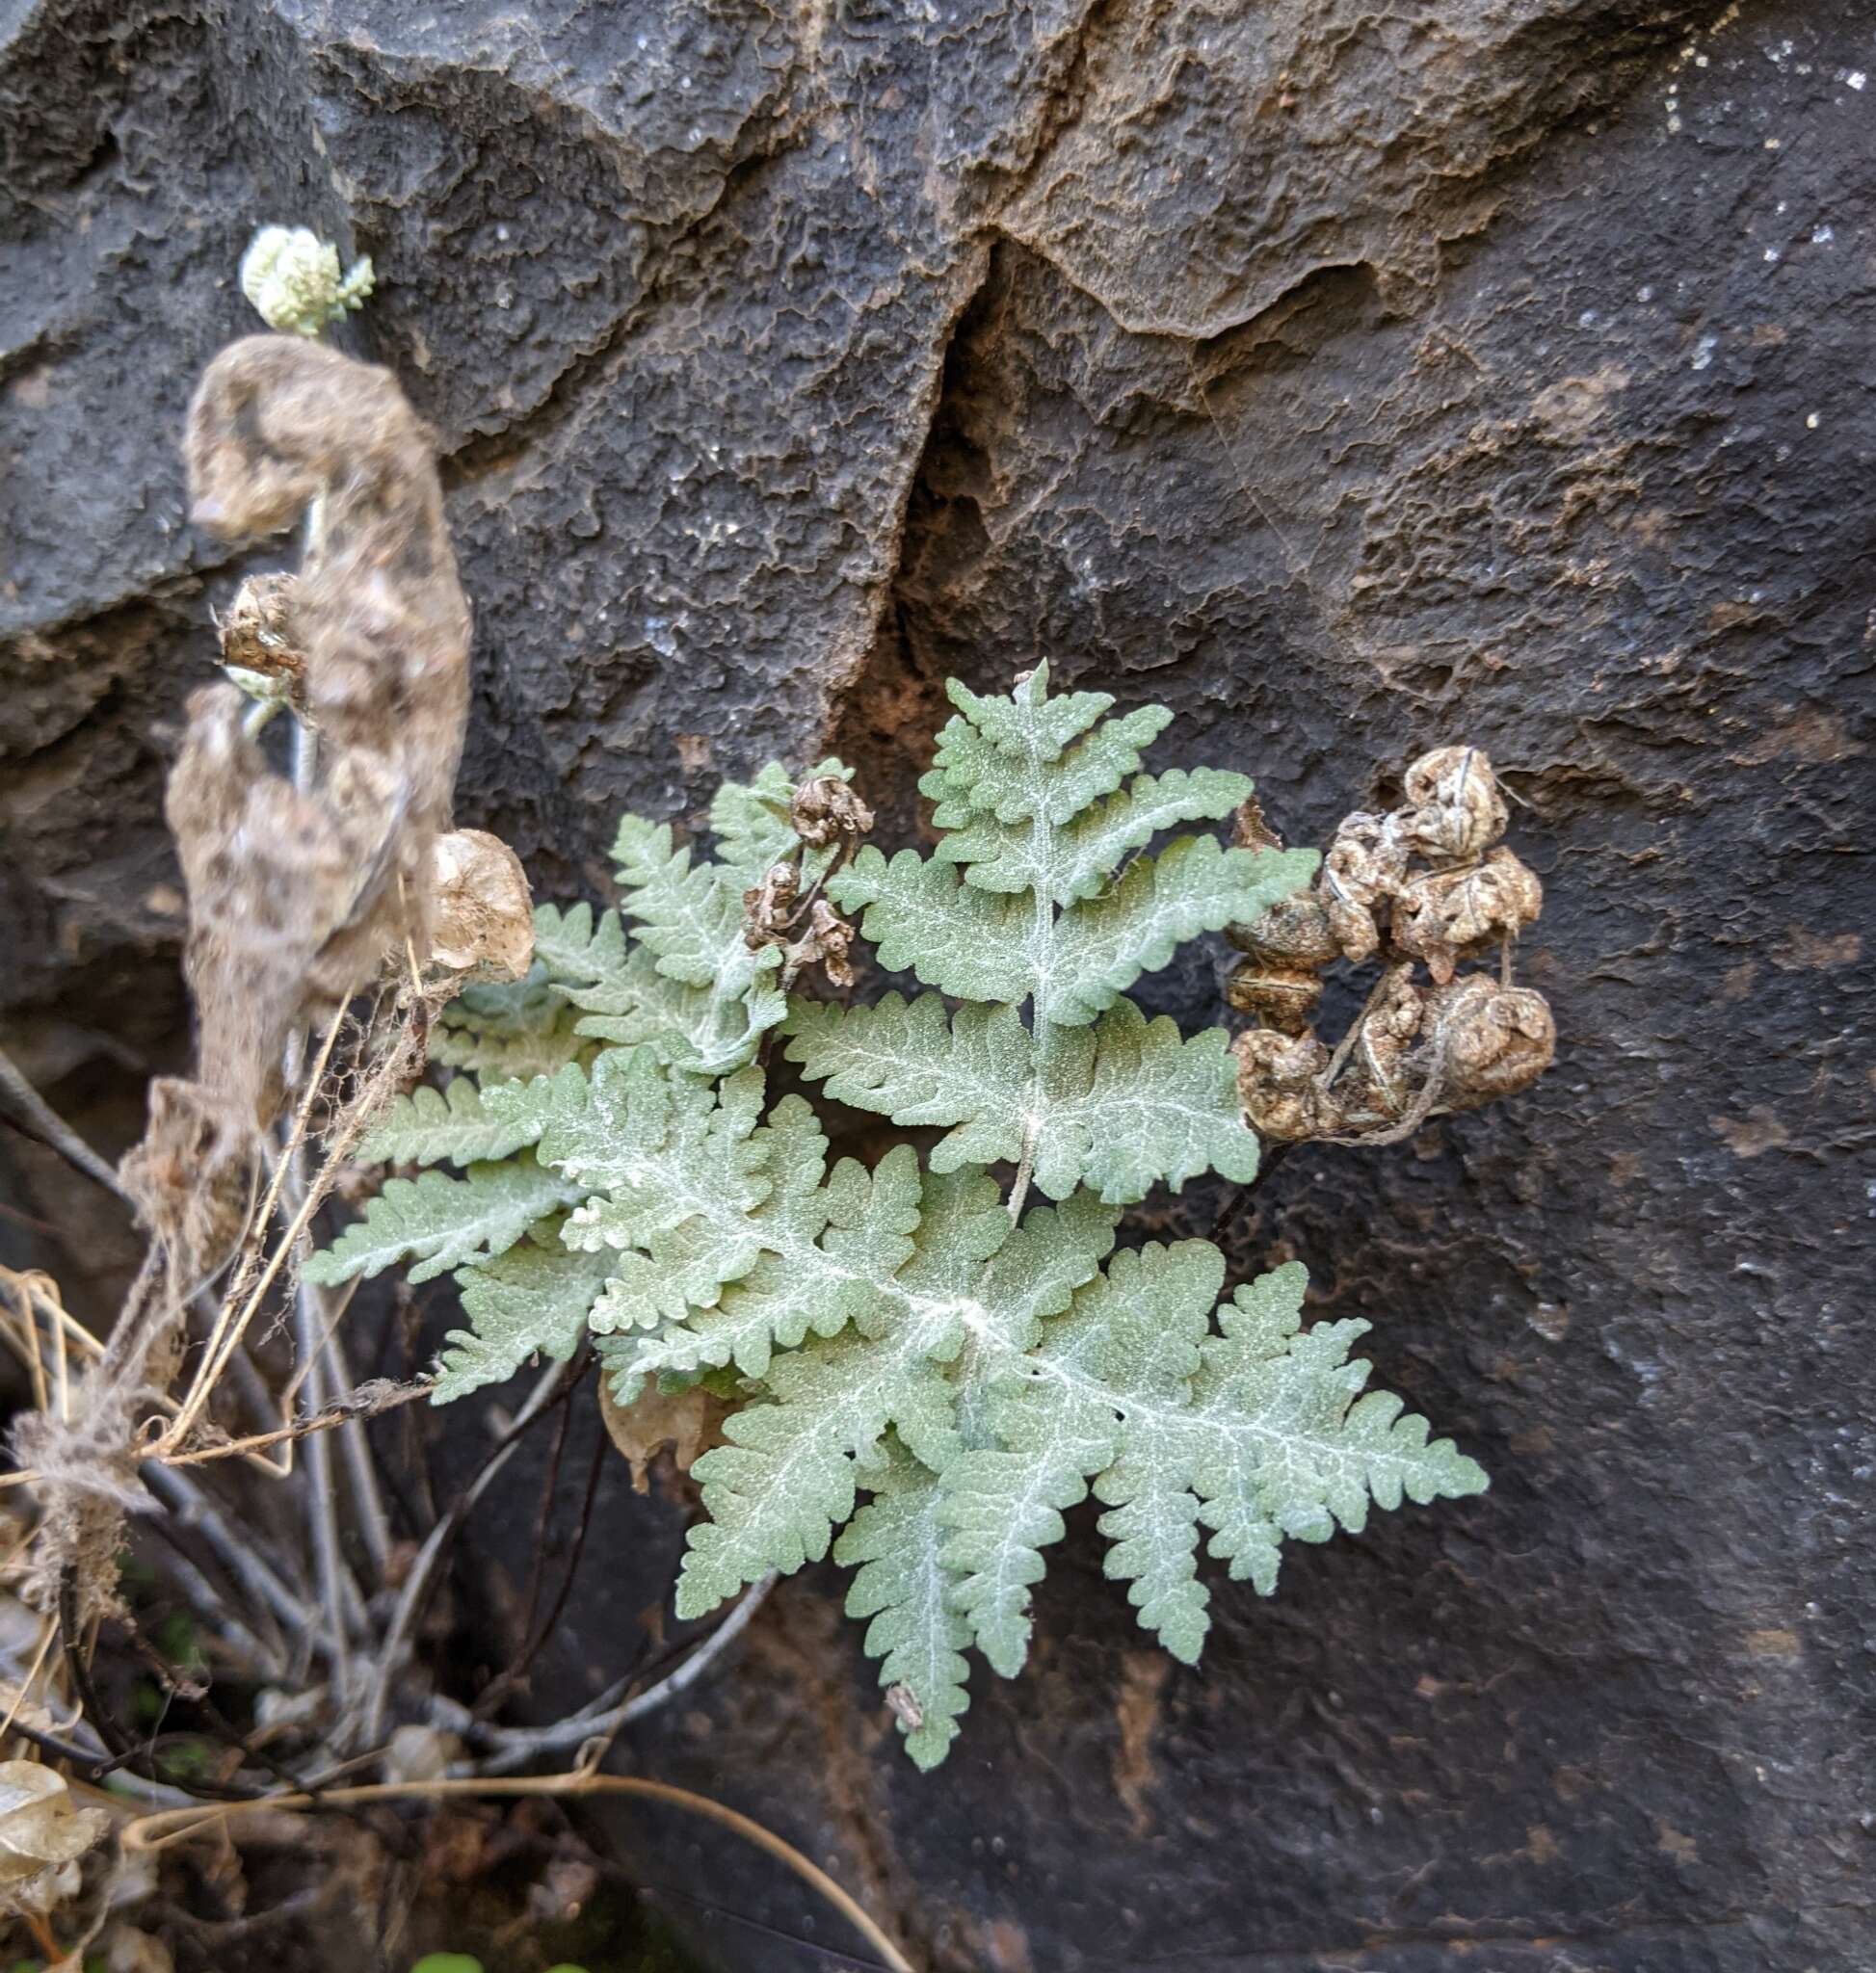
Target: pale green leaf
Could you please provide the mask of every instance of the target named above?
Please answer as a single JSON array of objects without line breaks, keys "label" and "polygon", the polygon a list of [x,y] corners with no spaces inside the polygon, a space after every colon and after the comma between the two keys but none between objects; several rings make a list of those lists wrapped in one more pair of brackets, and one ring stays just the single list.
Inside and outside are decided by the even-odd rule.
[{"label": "pale green leaf", "polygon": [[[595,1044],[576,1034],[574,1013],[554,986],[549,967],[539,957],[525,979],[517,983],[469,986],[442,1009],[431,1038],[429,1054],[433,1063],[475,1071],[485,1082],[529,1077],[549,1072],[569,1061],[591,1059]],[[549,906],[536,909],[537,936],[544,919],[552,934],[560,929],[561,914]]]},{"label": "pale green leaf", "polygon": [[594,912],[591,907],[582,902],[567,908],[544,903],[534,908],[535,961],[549,984],[586,986],[613,977],[624,962],[627,948],[622,926],[617,911]]},{"label": "pale green leaf", "polygon": [[1149,1019],[1123,996],[1091,1028],[1045,1028],[1041,1054],[1034,1157],[1036,1183],[1050,1198],[1065,1198],[1078,1183],[1093,1187],[1109,1203],[1136,1203],[1159,1180],[1177,1188],[1208,1169],[1238,1183],[1249,1182],[1258,1168],[1257,1139],[1244,1124],[1229,1036],[1217,1028],[1184,1039],[1171,1017]]},{"label": "pale green leaf", "polygon": [[939,733],[934,770],[921,780],[921,790],[938,805],[935,819],[940,829],[964,828],[974,814],[990,814],[1005,824],[1036,819],[1059,828],[1097,799],[1113,791],[1140,763],[1140,752],[1173,717],[1165,707],[1146,706],[1114,720],[1103,717],[1115,701],[1108,694],[1080,693],[1049,697],[1046,692],[1048,666],[1044,663],[1005,697],[979,697],[954,679],[946,689],[959,713]]},{"label": "pale green leaf", "polygon": [[879,963],[888,971],[911,971],[924,984],[965,1000],[1018,1003],[1031,994],[1036,977],[1030,950],[1036,916],[1028,901],[995,895],[964,886],[951,865],[921,859],[913,850],[902,850],[888,861],[878,849],[868,844],[849,866],[828,879],[827,892],[841,911],[862,912],[861,934],[878,948]]},{"label": "pale green leaf", "polygon": [[1177,838],[1155,857],[1140,856],[1101,898],[1078,902],[1063,913],[1037,986],[1038,999],[1050,1020],[1076,1026],[1094,1018],[1141,976],[1165,966],[1182,942],[1233,922],[1252,922],[1270,906],[1308,882],[1318,861],[1314,851],[1261,852],[1225,848],[1213,837]]},{"label": "pale green leaf", "polygon": [[425,1086],[393,1099],[361,1141],[357,1155],[365,1160],[390,1164],[413,1163],[426,1166],[445,1161],[459,1167],[503,1159],[534,1142],[539,1132],[529,1121],[491,1114],[484,1108],[482,1093],[472,1079],[459,1074],[441,1092]]},{"label": "pale green leaf", "polygon": [[1359,1532],[1370,1509],[1481,1491],[1485,1474],[1387,1393],[1362,1394],[1369,1366],[1345,1360],[1349,1344],[1367,1325],[1345,1321],[1300,1328],[1304,1271],[1295,1263],[1240,1289],[1211,1328],[1206,1312],[1223,1273],[1222,1257],[1205,1242],[1186,1242],[1117,1256],[995,1387],[989,1409],[997,1450],[968,1453],[942,1473],[948,1521],[963,1532],[945,1550],[948,1564],[973,1571],[963,1604],[997,1670],[1020,1662],[1034,1551],[1057,1534],[1048,1513],[1071,1502],[1088,1480],[1110,1509],[1100,1525],[1116,1543],[1108,1572],[1128,1581],[1141,1618],[1178,1656],[1195,1656],[1205,1634],[1207,1592],[1195,1577],[1196,1522],[1215,1530],[1211,1550],[1266,1592],[1273,1587],[1281,1539],[1325,1540],[1338,1526]]},{"label": "pale green leaf", "polygon": [[1148,1019],[1123,998],[1092,1029],[1046,1029],[1040,1055],[1015,1009],[965,1006],[950,1016],[939,996],[928,993],[910,1003],[890,992],[871,1007],[849,1009],[797,999],[791,1007],[789,1056],[839,1101],[886,1114],[902,1125],[956,1125],[931,1153],[935,1171],[1019,1158],[1028,1134],[1038,1187],[1059,1200],[1086,1182],[1110,1203],[1137,1202],[1158,1179],[1179,1185],[1207,1169],[1243,1183],[1256,1171],[1257,1141],[1243,1123],[1228,1037],[1218,1029],[1185,1040],[1171,1018]]},{"label": "pale green leaf", "polygon": [[485,1083],[528,1079],[551,1072],[568,1063],[590,1063],[597,1051],[597,1043],[579,1033],[575,1012],[556,996],[550,1015],[535,1025],[502,1031],[440,1025],[433,1032],[428,1052],[432,1063],[474,1073]]},{"label": "pale green leaf", "polygon": [[866,1477],[873,1497],[860,1506],[834,1546],[835,1561],[858,1569],[844,1606],[849,1617],[871,1619],[863,1641],[867,1655],[881,1660],[880,1684],[898,1688],[916,1710],[916,1725],[901,1701],[898,1723],[910,1757],[925,1771],[942,1761],[967,1706],[965,1647],[970,1640],[969,1626],[952,1600],[958,1580],[941,1560],[947,1535],[938,1513],[941,1498],[938,1476],[891,1440],[885,1468]]},{"label": "pale green leaf", "polygon": [[780,954],[774,946],[753,953],[745,940],[746,913],[742,895],[749,886],[744,872],[709,862],[693,862],[691,849],[675,846],[672,828],[628,815],[621,820],[612,852],[623,891],[621,912],[636,922],[635,942],[656,956],[658,973],[681,983],[713,988],[728,998],[742,993],[760,972],[779,967]]},{"label": "pale green leaf", "polygon": [[965,865],[964,878],[970,885],[994,892],[1032,891],[1061,905],[1100,893],[1127,855],[1145,845],[1155,833],[1184,821],[1228,818],[1251,794],[1253,785],[1248,776],[1202,767],[1192,772],[1175,770],[1157,777],[1143,775],[1060,829],[1002,824],[986,817],[975,818],[967,828],[947,835],[935,853],[939,859]]},{"label": "pale green leaf", "polygon": [[965,1006],[952,1018],[938,994],[927,993],[911,1002],[890,991],[871,1006],[847,1008],[797,998],[790,1006],[788,1056],[838,1101],[888,1115],[897,1123],[957,1125],[933,1153],[933,1169],[942,1171],[966,1163],[985,1165],[1020,1156],[1025,1104],[1032,1069],[1030,1039],[1015,1007]]},{"label": "pale green leaf", "polygon": [[787,1003],[777,983],[773,955],[760,960],[743,945],[739,915],[733,944],[725,946],[722,964],[704,985],[689,984],[661,970],[661,958],[646,943],[628,943],[619,915],[608,911],[595,918],[583,905],[542,924],[548,906],[537,910],[537,952],[551,968],[559,994],[580,1012],[577,1035],[624,1045],[647,1044],[674,1066],[708,1076],[728,1073],[753,1059],[763,1033],[782,1020]]},{"label": "pale green leaf", "polygon": [[[1033,1213],[1021,1235],[1028,1250],[1006,1275],[985,1265],[1013,1236],[997,1187],[981,1171],[927,1176],[920,1195],[915,1241],[886,1246],[860,1227],[854,1247],[831,1253],[833,1275],[864,1289],[868,1307],[832,1336],[809,1334],[800,1348],[774,1356],[765,1373],[770,1401],[738,1413],[727,1428],[730,1443],[697,1465],[711,1521],[693,1531],[679,1607],[695,1615],[772,1567],[787,1570],[825,1554],[832,1528],[850,1513],[858,1472],[877,1466],[888,1425],[913,1456],[939,1471],[963,1450],[956,1420],[957,1367],[1005,1328],[1022,1331],[1097,1265],[1098,1244],[1112,1229],[1087,1214]],[[723,1296],[720,1315],[703,1310],[638,1351],[636,1366],[695,1367],[671,1363],[672,1345],[688,1328],[703,1339],[736,1319],[739,1297],[760,1293],[754,1276]],[[986,1289],[1008,1296],[1007,1309],[985,1304]],[[806,1270],[817,1266],[813,1249],[795,1256]],[[819,1288],[800,1304],[810,1312],[822,1298]],[[884,1163],[871,1188],[878,1196],[887,1169]],[[1039,1248],[1065,1250],[1055,1262]],[[721,1346],[703,1360],[725,1361]]]},{"label": "pale green leaf", "polygon": [[433,1392],[433,1403],[446,1403],[506,1379],[536,1354],[555,1362],[569,1359],[586,1332],[591,1310],[606,1280],[608,1257],[568,1250],[559,1238],[560,1220],[549,1220],[535,1227],[527,1240],[485,1265],[459,1270],[462,1306],[471,1328],[450,1331]]},{"label": "pale green leaf", "polygon": [[537,1221],[586,1197],[586,1188],[560,1172],[538,1164],[530,1151],[522,1151],[509,1162],[469,1166],[460,1179],[428,1171],[413,1180],[391,1178],[367,1207],[365,1217],[345,1229],[331,1247],[308,1257],[304,1277],[316,1285],[332,1285],[357,1276],[373,1276],[397,1261],[410,1262],[409,1277],[414,1284],[469,1262],[486,1260],[506,1251]]}]

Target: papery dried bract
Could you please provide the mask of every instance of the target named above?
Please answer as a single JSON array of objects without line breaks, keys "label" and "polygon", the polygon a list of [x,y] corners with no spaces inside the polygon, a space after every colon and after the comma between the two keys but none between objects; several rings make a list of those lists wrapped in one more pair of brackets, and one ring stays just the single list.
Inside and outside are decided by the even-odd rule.
[{"label": "papery dried bract", "polygon": [[532,897],[520,859],[508,845],[487,830],[458,829],[439,835],[434,843],[430,879],[431,960],[436,965],[487,983],[514,983],[525,978],[535,956]]},{"label": "papery dried bract", "polygon": [[77,1860],[103,1839],[110,1827],[110,1817],[100,1809],[76,1806],[64,1777],[36,1760],[0,1760],[0,1911],[44,1913],[78,1888]]}]

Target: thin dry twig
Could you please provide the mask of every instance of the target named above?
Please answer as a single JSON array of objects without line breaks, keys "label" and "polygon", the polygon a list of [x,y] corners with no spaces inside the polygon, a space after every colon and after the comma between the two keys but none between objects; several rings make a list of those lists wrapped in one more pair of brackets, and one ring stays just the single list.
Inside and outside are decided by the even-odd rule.
[{"label": "thin dry twig", "polygon": [[128,1203],[128,1196],[115,1170],[53,1111],[4,1050],[0,1048],[0,1087],[19,1114],[21,1122],[75,1168]]},{"label": "thin dry twig", "polygon": [[719,1823],[780,1862],[839,1911],[891,1973],[915,1973],[915,1969],[882,1928],[850,1894],[797,1849],[761,1825],[724,1804],[673,1784],[643,1777],[602,1774],[585,1766],[564,1774],[509,1779],[446,1778],[421,1782],[370,1784],[307,1793],[277,1795],[251,1801],[169,1810],[139,1818],[121,1832],[122,1848],[131,1853],[159,1851],[201,1833],[224,1829],[238,1817],[257,1811],[289,1812],[395,1801],[542,1797],[572,1800],[602,1794],[623,1795],[667,1803]]},{"label": "thin dry twig", "polygon": [[599,1702],[542,1727],[490,1727],[478,1723],[469,1729],[472,1738],[492,1750],[485,1771],[494,1775],[506,1774],[537,1756],[579,1747],[596,1739],[608,1744],[625,1727],[672,1700],[696,1684],[749,1626],[778,1582],[778,1575],[773,1570],[752,1585],[726,1618],[671,1673],[644,1691],[606,1707]]},{"label": "thin dry twig", "polygon": [[375,1744],[382,1734],[391,1682],[402,1669],[417,1618],[429,1595],[432,1578],[445,1550],[472,1510],[513,1456],[526,1431],[575,1374],[571,1364],[552,1364],[544,1370],[502,1439],[474,1481],[459,1496],[449,1512],[427,1538],[405,1581],[379,1659],[376,1675],[361,1711],[361,1733],[364,1744]]}]

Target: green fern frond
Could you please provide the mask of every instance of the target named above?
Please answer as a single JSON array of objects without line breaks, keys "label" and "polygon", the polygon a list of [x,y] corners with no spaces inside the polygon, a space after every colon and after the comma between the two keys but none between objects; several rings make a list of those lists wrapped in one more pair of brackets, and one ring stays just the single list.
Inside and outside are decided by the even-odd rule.
[{"label": "green fern frond", "polygon": [[1100,893],[1126,856],[1163,829],[1186,821],[1229,818],[1252,792],[1253,782],[1243,775],[1202,768],[1189,773],[1176,770],[1160,776],[1141,775],[1127,788],[1077,813],[1063,828],[1042,831],[978,816],[961,829],[942,838],[936,858],[963,865],[967,883],[991,892],[1033,892],[1062,906]]},{"label": "green fern frond", "polygon": [[357,1155],[367,1161],[428,1166],[444,1161],[459,1167],[500,1160],[534,1143],[539,1132],[528,1119],[492,1114],[485,1109],[482,1093],[470,1076],[457,1075],[441,1092],[422,1085],[409,1094],[395,1097],[360,1143]]},{"label": "green fern frond", "polygon": [[1114,1542],[1107,1572],[1129,1583],[1142,1620],[1176,1656],[1195,1662],[1208,1624],[1208,1592],[1195,1579],[1200,1524],[1216,1531],[1210,1548],[1266,1594],[1274,1588],[1281,1539],[1326,1540],[1337,1526],[1359,1533],[1370,1509],[1475,1493],[1487,1485],[1482,1470],[1385,1392],[1362,1394],[1370,1366],[1345,1360],[1349,1344],[1367,1325],[1349,1321],[1300,1329],[1305,1271],[1295,1263],[1240,1289],[1212,1330],[1208,1312],[1223,1277],[1223,1257],[1208,1243],[1187,1242],[1119,1256],[1022,1362],[998,1379],[989,1407],[995,1448],[970,1451],[942,1478],[955,1502],[944,1511],[961,1534],[945,1550],[949,1565],[973,1571],[962,1601],[986,1654],[999,1670],[1018,1660],[1028,1619],[1025,1573],[1038,1567],[1032,1551],[1060,1533],[1046,1511],[1079,1500],[1088,1481],[1109,1509],[1099,1526]]},{"label": "green fern frond", "polygon": [[960,710],[940,734],[937,765],[920,785],[938,802],[934,820],[947,834],[931,859],[904,850],[889,860],[871,846],[828,881],[829,894],[843,910],[863,912],[862,930],[888,970],[911,970],[923,984],[962,999],[1033,1005],[1033,1025],[1085,1026],[1141,975],[1167,964],[1180,941],[1256,915],[1310,879],[1315,853],[1226,849],[1210,836],[1176,838],[1156,855],[1131,854],[1168,822],[1225,813],[1251,792],[1248,779],[1213,771],[1140,777],[1117,794],[1171,714],[1156,706],[1109,720],[1107,694],[1047,697],[1047,666],[1042,666],[1006,699],[984,699],[954,683],[950,695]]},{"label": "green fern frond", "polygon": [[364,1218],[348,1227],[330,1247],[308,1257],[303,1277],[316,1285],[334,1285],[356,1276],[373,1276],[396,1262],[410,1262],[409,1279],[418,1283],[464,1264],[491,1259],[513,1246],[536,1221],[586,1198],[587,1190],[561,1172],[537,1163],[532,1152],[524,1150],[508,1162],[469,1166],[459,1179],[431,1171],[412,1180],[392,1178],[367,1207]]},{"label": "green fern frond", "polygon": [[[956,1404],[982,1359],[1025,1347],[1043,1317],[1061,1308],[1110,1248],[1117,1214],[1082,1193],[1062,1209],[1040,1208],[1014,1233],[994,1181],[976,1170],[918,1178],[909,1151],[900,1146],[872,1177],[895,1208],[913,1186],[916,1217],[888,1218],[884,1241],[875,1224],[845,1228],[850,1242],[795,1249],[763,1279],[725,1293],[720,1310],[697,1312],[641,1353],[640,1363],[679,1369],[725,1360],[748,1325],[769,1340],[785,1340],[779,1310],[802,1346],[774,1356],[763,1373],[770,1401],[735,1414],[725,1429],[730,1443],[697,1463],[712,1521],[695,1530],[679,1590],[679,1610],[698,1615],[772,1567],[791,1568],[825,1555],[832,1529],[852,1512],[853,1488],[881,1457],[880,1440],[889,1425],[912,1455],[940,1471],[964,1447]],[[856,1312],[830,1336],[816,1319],[831,1296],[857,1300]],[[855,1167],[851,1176],[856,1197],[865,1176]]]},{"label": "green fern frond", "polygon": [[954,1599],[957,1578],[941,1558],[948,1533],[938,1513],[942,1497],[937,1475],[888,1438],[885,1466],[866,1475],[873,1496],[859,1507],[833,1548],[836,1562],[858,1569],[844,1604],[849,1617],[870,1620],[863,1644],[868,1655],[881,1660],[879,1683],[899,1689],[912,1703],[900,1711],[899,1725],[909,1756],[924,1771],[943,1760],[968,1704],[966,1648],[971,1633]]},{"label": "green fern frond", "polygon": [[568,1249],[559,1237],[565,1220],[553,1217],[534,1226],[526,1239],[486,1264],[460,1269],[457,1276],[470,1328],[450,1331],[432,1393],[432,1403],[444,1404],[508,1378],[537,1354],[556,1362],[568,1360],[587,1331],[591,1310],[607,1280],[607,1257]]},{"label": "green fern frond", "polygon": [[1058,829],[1139,769],[1142,750],[1172,721],[1169,709],[1149,705],[1114,720],[1106,717],[1115,699],[1102,693],[1047,694],[1048,666],[1043,663],[1007,697],[982,697],[953,680],[946,693],[959,712],[938,734],[934,769],[920,780],[920,788],[936,803],[935,824],[945,831],[965,828],[973,817],[989,814],[1005,824],[1032,822]]},{"label": "green fern frond", "polygon": [[[687,865],[672,887],[653,881],[651,910],[666,914],[646,937],[629,942],[619,912],[594,913],[583,904],[563,911],[547,906],[537,908],[537,952],[548,966],[558,993],[580,1013],[574,1032],[582,1038],[631,1046],[646,1043],[674,1066],[701,1075],[727,1074],[753,1059],[762,1036],[785,1016],[786,1001],[775,980],[779,954],[752,955],[744,940],[741,891],[721,867]],[[717,945],[699,943],[705,925]],[[665,859],[666,866],[689,854],[678,850]]]},{"label": "green fern frond", "polygon": [[[442,1010],[431,1039],[430,1057],[434,1063],[474,1071],[486,1082],[527,1078],[551,1071],[568,1062],[591,1060],[596,1044],[576,1033],[576,1015],[564,994],[555,990],[549,969],[540,959],[523,981],[510,985],[469,986]],[[560,915],[549,906],[536,911],[537,928],[545,912],[557,924]]]},{"label": "green fern frond", "polygon": [[621,910],[636,922],[636,941],[657,957],[657,970],[669,978],[697,986],[716,986],[727,963],[732,965],[744,980],[753,979],[757,970],[779,967],[780,956],[776,947],[753,954],[745,943],[744,875],[708,862],[694,862],[691,849],[675,845],[672,827],[628,815],[621,820],[612,853],[624,898]]},{"label": "green fern frond", "polygon": [[1214,1028],[1187,1040],[1169,1017],[1149,1021],[1131,1002],[1121,998],[1093,1027],[1030,1034],[1013,1007],[965,1006],[951,1016],[937,993],[909,1002],[890,992],[870,1007],[847,1009],[798,999],[790,1010],[788,1056],[840,1102],[887,1115],[900,1125],[955,1125],[930,1155],[935,1171],[1018,1159],[1029,1143],[1037,1185],[1057,1200],[1086,1182],[1108,1203],[1133,1203],[1160,1178],[1178,1186],[1208,1169],[1246,1183],[1257,1170],[1257,1140],[1243,1123],[1228,1037]]},{"label": "green fern frond", "polygon": [[[1257,1169],[1226,1035],[1149,1018],[1126,994],[1194,936],[1258,916],[1313,874],[1313,852],[1250,851],[1173,829],[1223,820],[1251,794],[1244,776],[1208,768],[1146,774],[1141,755],[1171,716],[1151,705],[1116,717],[1104,693],[1049,694],[1044,666],[1000,699],[958,687],[924,789],[941,836],[932,855],[803,845],[790,825],[798,786],[778,764],[716,796],[712,853],[679,844],[670,827],[626,817],[616,840],[621,908],[537,911],[537,968],[518,987],[471,989],[446,1013],[441,1047],[483,1071],[394,1105],[368,1145],[385,1159],[463,1166],[393,1182],[306,1275],[330,1282],[408,1261],[413,1281],[457,1268],[468,1327],[451,1333],[435,1384],[438,1403],[487,1386],[537,1355],[564,1361],[590,1332],[618,1399],[705,1381],[736,1407],[695,1471],[708,1518],[691,1530],[675,1600],[694,1618],[766,1574],[835,1555],[911,1756],[923,1768],[943,1759],[966,1708],[967,1649],[1012,1675],[1030,1650],[1034,1595],[1068,1511],[1093,1493],[1106,1560],[1146,1629],[1180,1660],[1197,1660],[1211,1621],[1204,1554],[1269,1593],[1285,1542],[1361,1529],[1371,1510],[1479,1491],[1486,1476],[1348,1357],[1361,1322],[1302,1325],[1303,1269],[1283,1267],[1223,1301],[1225,1258],[1202,1240],[1115,1251],[1120,1208],[1209,1171],[1241,1184]],[[783,860],[859,923],[882,963],[931,989],[853,1009],[782,996],[779,950],[750,951],[744,896]],[[833,1099],[941,1136],[923,1160],[910,1144],[838,1161],[806,1099],[771,1095],[757,1051],[784,1018],[788,1058]],[[991,1167],[1017,1172],[1007,1197]]]}]

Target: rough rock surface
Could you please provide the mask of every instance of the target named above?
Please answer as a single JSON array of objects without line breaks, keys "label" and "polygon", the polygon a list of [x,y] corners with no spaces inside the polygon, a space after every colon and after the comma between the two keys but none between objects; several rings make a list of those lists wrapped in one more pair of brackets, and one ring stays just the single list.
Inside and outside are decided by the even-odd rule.
[{"label": "rough rock surface", "polygon": [[[439,432],[476,638],[476,708],[460,819],[504,832],[548,890],[592,886],[616,809],[694,813],[721,774],[838,741],[900,828],[941,676],[993,688],[1044,653],[1074,682],[1174,704],[1184,756],[1249,768],[1286,835],[1310,840],[1431,744],[1482,742],[1521,802],[1512,836],[1548,889],[1531,977],[1559,1013],[1561,1063],[1535,1093],[1382,1153],[1295,1153],[1233,1223],[1238,1263],[1290,1250],[1310,1262],[1322,1313],[1369,1315],[1379,1371],[1490,1466],[1493,1491],[1293,1556],[1275,1601],[1227,1588],[1202,1671],[1151,1655],[1078,1524],[1043,1591],[1034,1669],[1013,1687],[979,1676],[965,1739],[934,1779],[899,1761],[830,1566],[783,1588],[729,1668],[635,1747],[642,1768],[738,1802],[829,1862],[934,1970],[1430,1973],[1460,1959],[1500,1973],[1826,1973],[1876,1963],[1869,1883],[1876,1576],[1869,1559],[1869,923],[1871,542],[1876,521],[1876,25],[1858,0],[1407,0],[797,1],[593,0],[0,0],[0,1010],[22,1065],[106,1135],[135,1130],[135,1071],[178,1046],[177,907],[157,800],[165,744],[237,566],[184,524],[176,432],[203,361],[249,321],[232,276],[256,222],[306,223],[378,261],[383,291],[343,337],[396,368]],[[838,1964],[779,1934],[850,1945],[783,1881],[650,1815],[618,1828],[726,1967]],[[587,1577],[550,1675],[578,1689],[658,1590],[657,1542],[621,1490],[606,1531],[630,1563]],[[66,1192],[5,1132],[28,1242]],[[1214,970],[1161,976],[1159,1002],[1210,1018]],[[496,1585],[528,1528],[479,1521]],[[1222,1201],[1197,1193],[1167,1218],[1203,1232]]]}]

